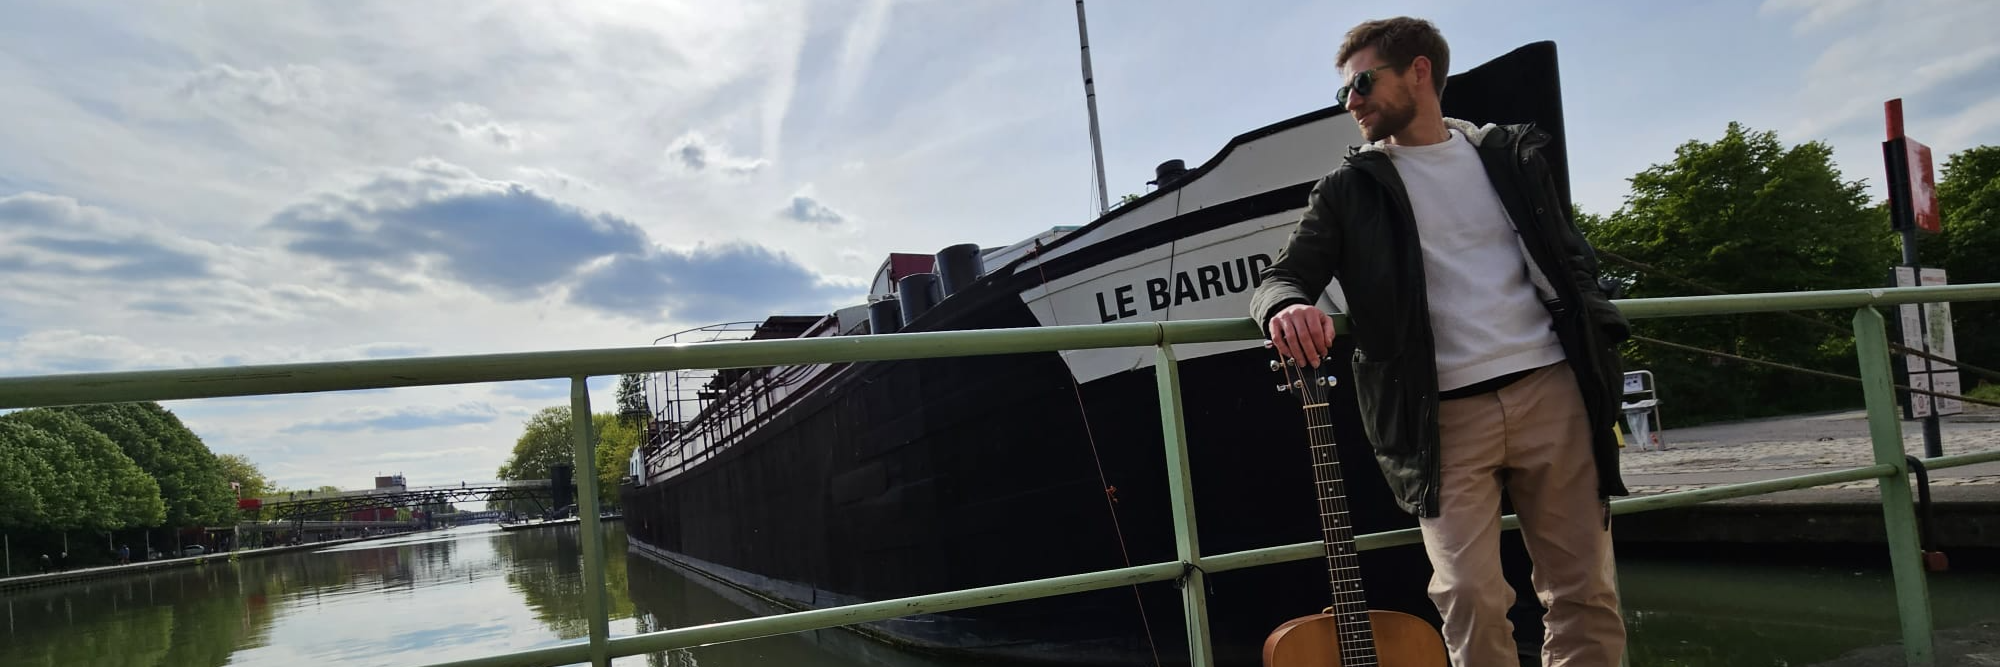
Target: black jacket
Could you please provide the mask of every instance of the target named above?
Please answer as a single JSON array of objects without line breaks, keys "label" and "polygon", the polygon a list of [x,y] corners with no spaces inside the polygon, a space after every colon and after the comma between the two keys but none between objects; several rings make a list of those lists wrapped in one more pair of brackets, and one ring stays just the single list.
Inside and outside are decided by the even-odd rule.
[{"label": "black jacket", "polygon": [[[1434,347],[1421,254],[1407,191],[1387,153],[1373,146],[1354,149],[1339,168],[1322,178],[1311,192],[1308,207],[1275,263],[1265,269],[1249,313],[1268,331],[1269,318],[1288,305],[1312,303],[1337,278],[1347,299],[1347,316],[1356,350],[1352,363],[1352,380],[1363,425],[1396,500],[1405,510],[1426,517],[1437,517],[1439,473],[1438,390]],[[1628,324],[1599,286],[1597,257],[1572,221],[1540,150],[1551,137],[1530,125],[1475,127],[1462,121],[1446,119],[1475,143],[1487,174],[1518,231],[1517,238],[1531,261],[1529,274],[1552,315],[1553,326],[1575,374],[1590,421],[1600,496],[1626,495],[1618,467],[1614,422],[1619,418],[1624,384],[1617,346],[1628,336]]]}]

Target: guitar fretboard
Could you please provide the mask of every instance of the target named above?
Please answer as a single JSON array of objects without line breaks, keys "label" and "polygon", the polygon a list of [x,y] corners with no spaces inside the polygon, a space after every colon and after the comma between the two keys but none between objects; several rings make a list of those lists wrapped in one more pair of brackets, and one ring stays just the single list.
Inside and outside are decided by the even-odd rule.
[{"label": "guitar fretboard", "polygon": [[1372,632],[1340,463],[1333,436],[1331,409],[1325,399],[1326,387],[1308,385],[1304,395],[1310,398],[1304,407],[1328,569],[1332,600],[1331,610],[1335,617],[1342,667],[1377,665]]}]

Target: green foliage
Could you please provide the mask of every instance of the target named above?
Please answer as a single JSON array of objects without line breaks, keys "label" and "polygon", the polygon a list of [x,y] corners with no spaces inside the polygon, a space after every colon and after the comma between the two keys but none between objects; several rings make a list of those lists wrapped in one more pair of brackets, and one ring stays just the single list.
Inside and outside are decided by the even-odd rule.
[{"label": "green foliage", "polygon": [[[550,466],[573,463],[573,457],[570,409],[566,406],[547,407],[533,415],[526,423],[509,458],[496,473],[500,480],[545,480],[550,478]],[[491,502],[489,507],[526,513],[538,512],[537,504],[529,499]]]},{"label": "green foliage", "polygon": [[55,475],[55,471],[30,444],[29,426],[10,422],[0,417],[0,529],[40,528],[46,516],[43,497],[51,492],[45,487]]},{"label": "green foliage", "polygon": [[220,464],[199,437],[186,428],[175,415],[154,402],[79,406],[55,409],[74,415],[94,429],[104,434],[156,481],[166,508],[165,525],[180,527],[225,523],[233,519],[234,495],[229,489]]},{"label": "green foliage", "polygon": [[243,498],[267,497],[274,494],[276,490],[257,466],[245,456],[238,454],[224,454],[216,457],[225,482],[236,482],[240,484],[238,491]]},{"label": "green foliage", "polygon": [[[2000,282],[2000,146],[1980,146],[1952,155],[1946,162],[1937,189],[1943,229],[1941,234],[1918,241],[1922,264],[1944,266],[1951,282],[1960,284]],[[1959,358],[1973,365],[1991,369],[2000,366],[2000,302],[1965,302],[1953,304],[1954,338]]]},{"label": "green foliage", "polygon": [[1977,386],[1966,394],[1967,397],[1990,401],[2000,402],[2000,383],[1982,382]]},{"label": "green foliage", "polygon": [[[45,409],[36,409],[13,413],[0,418],[0,449],[12,450],[6,457],[25,463],[27,485],[37,497],[39,511],[30,517],[36,527],[60,530],[84,529],[102,531],[156,524],[164,515],[158,485],[109,439],[72,415]],[[39,459],[39,464],[26,461],[30,458]]]},{"label": "green foliage", "polygon": [[593,415],[594,434],[596,439],[594,454],[596,461],[601,506],[610,506],[616,504],[620,484],[628,469],[628,462],[632,452],[638,447],[641,437],[640,429],[623,418],[623,414],[617,415],[607,413]]},{"label": "green foliage", "polygon": [[[565,406],[544,408],[527,421],[509,459],[496,471],[499,478],[505,480],[536,480],[549,479],[550,466],[574,463],[572,424],[570,410]],[[593,453],[596,461],[600,503],[608,506],[616,500],[619,481],[624,474],[629,456],[639,443],[641,429],[626,421],[622,413],[597,413],[592,415]],[[525,511],[533,505],[521,503],[502,503]]]},{"label": "green foliage", "polygon": [[530,480],[549,479],[551,466],[573,462],[570,408],[566,406],[547,407],[533,415],[524,425],[524,431],[517,441],[509,460],[500,467],[496,475],[502,480]]},{"label": "green foliage", "polygon": [[[1735,123],[1715,142],[1690,141],[1677,149],[1673,160],[1635,174],[1627,204],[1609,216],[1580,215],[1578,221],[1593,244],[1607,255],[1604,273],[1625,283],[1627,298],[1691,295],[1709,293],[1671,280],[1674,275],[1731,293],[1837,289],[1882,286],[1898,257],[1882,208],[1870,205],[1862,182],[1842,180],[1826,144],[1810,142],[1786,148],[1772,132],[1755,132]],[[1812,380],[1810,376],[1634,342],[1624,350],[1628,368],[1652,370],[1680,423],[1837,407],[1860,400],[1856,387]],[[1844,312],[1807,314],[1836,328],[1816,327],[1776,314],[1635,321],[1635,334],[1687,345],[1822,370],[1854,374],[1853,350]],[[1641,271],[1618,262],[1612,255],[1651,265],[1655,270]]]}]

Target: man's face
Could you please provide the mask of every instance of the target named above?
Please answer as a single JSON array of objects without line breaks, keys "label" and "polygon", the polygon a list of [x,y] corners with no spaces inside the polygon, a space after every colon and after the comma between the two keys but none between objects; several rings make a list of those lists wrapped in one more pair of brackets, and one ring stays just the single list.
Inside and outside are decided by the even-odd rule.
[{"label": "man's face", "polygon": [[[1378,141],[1400,132],[1412,123],[1416,115],[1415,95],[1409,69],[1399,73],[1394,67],[1381,67],[1389,63],[1381,62],[1373,46],[1356,52],[1345,64],[1341,72],[1344,86],[1350,87],[1345,107],[1356,121],[1365,140]],[[1372,77],[1371,85],[1361,86],[1356,79],[1363,76]]]}]

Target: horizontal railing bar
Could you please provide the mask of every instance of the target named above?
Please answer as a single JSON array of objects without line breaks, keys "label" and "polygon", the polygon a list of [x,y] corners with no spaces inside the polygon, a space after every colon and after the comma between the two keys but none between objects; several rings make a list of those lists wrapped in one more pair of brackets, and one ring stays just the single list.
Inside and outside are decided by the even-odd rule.
[{"label": "horizontal railing bar", "polygon": [[617,657],[670,650],[726,641],[751,639],[924,614],[1177,579],[1186,570],[1182,563],[1168,562],[919,596],[674,629],[612,639],[609,643],[610,655]]},{"label": "horizontal railing bar", "polygon": [[1612,514],[1619,515],[1673,508],[1708,502],[1885,477],[1897,473],[1897,468],[1887,463],[1870,466],[1735,484],[1616,500],[1611,503]]},{"label": "horizontal railing bar", "polygon": [[[1262,336],[1252,319],[1238,318],[1168,322],[1143,322],[754,341],[732,341],[659,346],[180,369],[0,377],[0,409],[111,402],[174,400],[548,379],[701,368],[743,368],[782,365],[1005,354],[1152,345],[1250,340]],[[1855,307],[1907,303],[2000,299],[2000,283],[1988,284],[1621,300],[1618,307],[1631,318]]]},{"label": "horizontal railing bar", "polygon": [[[1897,472],[1894,466],[1882,464],[1873,466],[1833,471],[1615,500],[1611,503],[1613,514],[1626,514],[1667,509],[1727,499],[1883,477]],[[1319,542],[1305,542],[1211,556],[1201,559],[1199,567],[1211,573],[1324,556],[1323,544]],[[1356,549],[1364,551],[1421,543],[1421,532],[1416,527],[1368,534],[1356,537]],[[1931,461],[1948,462],[1946,466],[1925,465],[1932,468],[2000,460],[2000,451],[1945,457]],[[1520,522],[1515,514],[1503,515],[1502,530],[1517,530]]]},{"label": "horizontal railing bar", "polygon": [[1629,319],[1714,315],[1799,310],[1844,309],[1917,303],[2000,300],[2000,283],[1915,287],[1883,288],[1671,297],[1619,300],[1616,306]]},{"label": "horizontal railing bar", "polygon": [[734,341],[618,348],[139,371],[84,373],[0,378],[0,408],[24,408],[87,403],[208,398],[549,379],[702,368],[741,368],[780,365],[1023,353],[1070,349],[1153,346],[1162,341],[1188,343],[1242,340],[1258,336],[1256,326],[1246,319],[1163,323],[1146,322],[752,341]]},{"label": "horizontal railing bar", "polygon": [[1926,470],[1935,470],[1968,465],[1991,462],[2000,462],[2000,450],[1980,452],[1921,459]]}]

